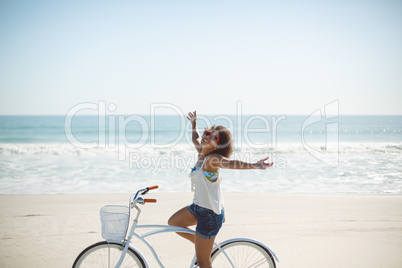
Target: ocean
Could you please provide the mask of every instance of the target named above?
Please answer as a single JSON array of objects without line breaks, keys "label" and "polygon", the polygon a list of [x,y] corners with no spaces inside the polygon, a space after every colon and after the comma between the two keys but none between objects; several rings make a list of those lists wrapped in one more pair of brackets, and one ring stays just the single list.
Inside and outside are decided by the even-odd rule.
[{"label": "ocean", "polygon": [[[0,194],[56,194],[133,192],[143,186],[160,185],[160,191],[190,191],[189,170],[194,166],[197,156],[191,141],[191,126],[183,115],[115,115],[95,116],[76,115],[72,116],[0,116]],[[398,194],[402,194],[402,116],[350,116],[322,117],[315,115],[240,115],[198,115],[198,127],[200,132],[212,125],[224,125],[233,133],[234,153],[230,158],[254,162],[268,155],[275,165],[267,170],[221,170],[223,192],[307,193]]]}]

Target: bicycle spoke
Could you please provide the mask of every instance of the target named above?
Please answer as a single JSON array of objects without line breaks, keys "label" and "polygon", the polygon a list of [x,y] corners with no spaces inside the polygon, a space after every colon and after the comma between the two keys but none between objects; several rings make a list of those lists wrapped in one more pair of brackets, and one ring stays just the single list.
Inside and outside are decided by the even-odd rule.
[{"label": "bicycle spoke", "polygon": [[[222,250],[216,249],[212,254],[212,263],[214,267],[225,267],[232,268],[232,263],[237,268],[274,268],[275,264],[269,251],[269,250],[258,244],[248,241],[244,241],[241,240],[229,242],[221,246]],[[221,251],[225,251],[226,255]],[[228,257],[230,260],[229,262]]]},{"label": "bicycle spoke", "polygon": [[[120,258],[123,251],[123,246],[120,244],[112,243],[108,243],[105,241],[93,245],[84,250],[77,258],[74,264],[73,268],[91,268],[95,267],[100,268],[114,268],[118,262]],[[120,267],[123,268],[144,268],[145,264],[141,257],[134,251],[129,247],[128,250],[122,263]]]}]

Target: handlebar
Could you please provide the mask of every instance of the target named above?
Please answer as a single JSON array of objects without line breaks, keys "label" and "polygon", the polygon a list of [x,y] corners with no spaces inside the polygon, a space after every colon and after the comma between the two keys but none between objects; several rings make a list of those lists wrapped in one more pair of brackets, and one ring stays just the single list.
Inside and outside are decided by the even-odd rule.
[{"label": "handlebar", "polygon": [[157,185],[153,186],[147,187],[148,190],[152,190],[160,188],[158,187],[160,186]]},{"label": "handlebar", "polygon": [[156,186],[147,187],[144,189],[138,191],[137,194],[138,196],[138,192],[141,192],[142,191],[141,195],[143,195],[147,193],[151,190],[153,190],[159,188],[159,186],[155,185]]},{"label": "handlebar", "polygon": [[133,199],[131,195],[130,200],[131,208],[133,208],[134,207],[136,203],[142,204],[149,203],[155,203],[158,201],[155,199],[144,199],[140,197],[138,197],[139,194],[144,195],[150,191],[151,190],[157,189],[160,187],[156,185],[148,187],[138,190]]},{"label": "handlebar", "polygon": [[159,188],[156,184],[155,186],[146,187],[146,188],[138,190],[133,199],[131,194],[129,205],[130,203],[130,208],[134,208],[137,210],[137,214],[135,217],[134,221],[137,222],[139,222],[138,221],[141,211],[137,204],[142,204],[142,205],[146,203],[155,203],[158,201],[155,199],[143,199],[142,197],[138,197],[139,194],[144,195],[150,191],[151,190],[153,190]]}]

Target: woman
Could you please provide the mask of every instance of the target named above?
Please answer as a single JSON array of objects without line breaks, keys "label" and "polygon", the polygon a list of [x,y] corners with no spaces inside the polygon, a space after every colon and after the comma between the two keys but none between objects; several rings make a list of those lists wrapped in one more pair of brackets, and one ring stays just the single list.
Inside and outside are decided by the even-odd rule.
[{"label": "woman", "polygon": [[233,144],[231,134],[224,126],[213,126],[209,129],[204,131],[201,140],[197,131],[196,116],[196,111],[188,113],[188,119],[192,125],[192,141],[198,153],[198,159],[190,175],[194,189],[194,199],[192,204],[177,211],[168,221],[169,225],[188,228],[190,226],[196,225],[196,234],[188,234],[180,233],[178,234],[187,239],[195,244],[196,257],[200,268],[211,267],[211,260],[210,256],[212,251],[215,237],[219,231],[224,221],[223,195],[220,187],[221,179],[219,175],[219,168],[238,169],[265,169],[272,166],[274,163],[264,163],[268,158],[263,159],[255,163],[248,163],[236,160],[230,160],[228,159],[232,152]]}]

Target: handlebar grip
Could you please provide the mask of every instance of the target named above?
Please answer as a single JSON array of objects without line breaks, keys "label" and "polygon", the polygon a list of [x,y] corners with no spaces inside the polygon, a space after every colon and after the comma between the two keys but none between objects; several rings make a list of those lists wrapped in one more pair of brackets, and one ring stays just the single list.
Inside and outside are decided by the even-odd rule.
[{"label": "handlebar grip", "polygon": [[157,201],[157,199],[144,199],[144,203],[156,203]]},{"label": "handlebar grip", "polygon": [[149,189],[147,190],[152,190],[157,189],[160,187],[156,185],[154,186],[146,187]]}]

